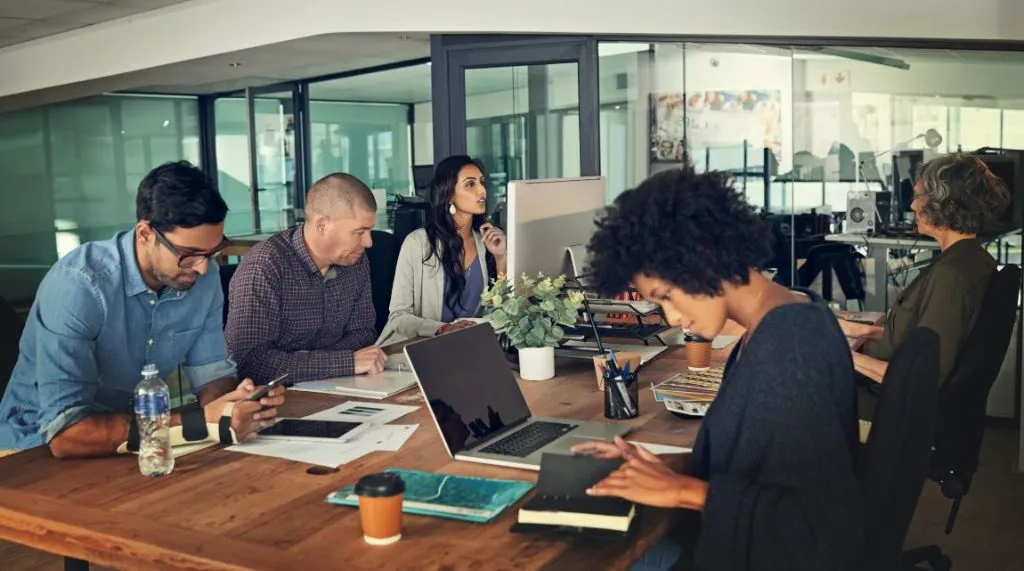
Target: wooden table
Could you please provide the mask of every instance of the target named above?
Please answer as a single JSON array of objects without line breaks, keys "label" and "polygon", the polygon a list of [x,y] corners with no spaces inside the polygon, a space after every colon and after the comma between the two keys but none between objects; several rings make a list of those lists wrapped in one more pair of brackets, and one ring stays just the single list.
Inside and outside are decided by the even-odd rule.
[{"label": "wooden table", "polygon": [[[394,467],[498,478],[536,480],[536,472],[454,461],[448,457],[422,399],[410,403],[402,398],[417,394],[410,390],[390,400],[421,407],[396,422],[420,424],[418,429],[398,453],[374,452],[329,475],[309,475],[305,464],[211,448],[179,459],[171,476],[151,480],[140,476],[135,456],[85,460],[55,460],[44,447],[0,459],[0,538],[57,554],[124,569],[258,570],[411,569],[626,569],[669,530],[672,511],[643,507],[636,536],[629,541],[605,541],[509,533],[517,514],[515,507],[491,524],[482,525],[406,514],[402,541],[390,547],[372,547],[363,542],[357,509],[329,505],[323,500],[329,492],[356,481],[362,475]],[[587,360],[559,359],[557,379],[540,382],[519,381],[534,414],[584,420],[603,420],[603,394],[597,391],[592,364]],[[637,428],[630,439],[684,446],[691,445],[700,423],[674,417],[653,400],[649,387],[685,367],[683,352],[676,350],[649,364],[641,374],[641,417],[628,422]],[[292,391],[282,413],[291,416],[306,415],[349,399]],[[726,350],[716,351],[715,359],[725,359]]]}]

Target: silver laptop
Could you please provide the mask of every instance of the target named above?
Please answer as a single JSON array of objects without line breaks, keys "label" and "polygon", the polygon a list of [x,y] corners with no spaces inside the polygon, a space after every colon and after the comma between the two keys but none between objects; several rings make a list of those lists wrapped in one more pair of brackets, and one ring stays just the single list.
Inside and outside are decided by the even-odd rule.
[{"label": "silver laptop", "polygon": [[570,453],[572,445],[591,440],[610,440],[616,435],[625,436],[632,428],[623,424],[534,417],[512,372],[490,324],[485,323],[405,346],[405,353],[449,454],[456,459],[510,467],[539,470],[542,453]]}]

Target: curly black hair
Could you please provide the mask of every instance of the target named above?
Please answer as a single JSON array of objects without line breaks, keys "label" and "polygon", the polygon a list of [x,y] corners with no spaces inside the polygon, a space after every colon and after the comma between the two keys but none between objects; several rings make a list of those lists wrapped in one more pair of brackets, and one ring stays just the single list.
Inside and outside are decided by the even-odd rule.
[{"label": "curly black hair", "polygon": [[720,295],[725,281],[739,286],[749,282],[749,270],[771,259],[771,228],[734,189],[730,175],[717,172],[697,174],[691,166],[661,172],[647,179],[636,188],[622,193],[597,224],[598,228],[587,247],[591,254],[590,275],[592,286],[603,296],[612,296],[625,291],[636,274],[660,277],[692,295]]}]

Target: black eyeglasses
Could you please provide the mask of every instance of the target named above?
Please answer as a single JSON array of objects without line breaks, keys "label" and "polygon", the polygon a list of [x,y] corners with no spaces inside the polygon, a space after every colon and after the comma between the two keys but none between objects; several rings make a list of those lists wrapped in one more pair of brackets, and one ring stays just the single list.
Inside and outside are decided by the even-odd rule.
[{"label": "black eyeglasses", "polygon": [[208,261],[225,249],[228,244],[228,239],[223,237],[221,243],[214,249],[204,252],[193,252],[181,253],[178,248],[173,244],[156,228],[151,226],[152,229],[158,241],[171,252],[178,257],[178,268],[191,269],[206,261]]}]

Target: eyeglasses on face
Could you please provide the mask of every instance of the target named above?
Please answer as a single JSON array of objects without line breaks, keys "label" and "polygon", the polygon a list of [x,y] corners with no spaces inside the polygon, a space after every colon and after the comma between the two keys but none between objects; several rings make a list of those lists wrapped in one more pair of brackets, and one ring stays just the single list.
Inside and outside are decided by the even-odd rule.
[{"label": "eyeglasses on face", "polygon": [[189,251],[182,253],[178,246],[176,246],[165,237],[162,232],[158,230],[154,227],[150,226],[159,242],[178,258],[177,264],[179,268],[186,269],[190,269],[196,267],[205,261],[208,261],[225,249],[228,244],[228,239],[224,236],[218,246],[211,250],[207,251]]}]

